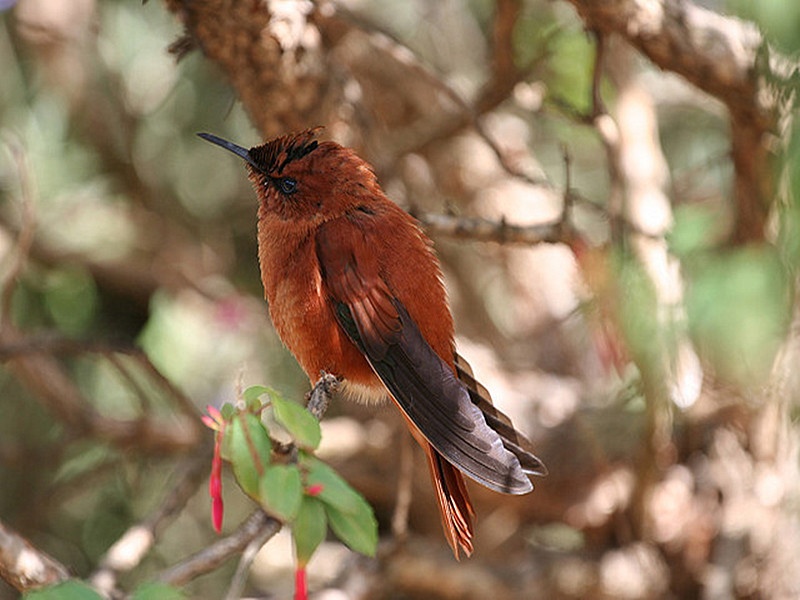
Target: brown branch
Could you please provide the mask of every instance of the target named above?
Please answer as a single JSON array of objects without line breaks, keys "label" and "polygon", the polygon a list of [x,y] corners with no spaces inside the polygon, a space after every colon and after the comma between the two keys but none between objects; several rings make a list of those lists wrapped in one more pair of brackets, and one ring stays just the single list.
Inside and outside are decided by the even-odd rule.
[{"label": "brown branch", "polygon": [[24,538],[0,521],[0,577],[21,592],[62,582],[70,578],[69,570],[62,564],[32,545]]},{"label": "brown branch", "polygon": [[321,420],[327,410],[333,395],[338,388],[340,381],[337,377],[331,374],[323,372],[308,396],[306,407],[317,420]]},{"label": "brown branch", "polygon": [[788,88],[791,69],[779,64],[778,59],[770,61],[760,60],[766,43],[754,24],[731,17],[726,17],[686,1],[660,0],[644,3],[633,0],[569,0],[589,28],[606,34],[617,33],[661,68],[681,75],[698,88],[719,99],[728,107],[731,118],[732,155],[735,169],[735,196],[738,213],[731,241],[738,243],[763,239],[766,220],[773,193],[773,174],[767,139],[775,129],[779,116],[781,95],[768,88],[765,82],[770,80],[775,87]]},{"label": "brown branch", "polygon": [[117,578],[120,573],[127,572],[139,565],[156,541],[158,530],[168,521],[175,517],[195,493],[200,482],[204,479],[211,456],[210,444],[204,451],[191,455],[176,470],[175,481],[166,487],[169,492],[155,511],[141,522],[129,528],[108,550],[99,562],[99,569],[90,577],[93,587],[105,594],[112,594],[117,584]]},{"label": "brown branch", "polygon": [[[96,437],[113,445],[124,448],[132,447],[142,452],[158,454],[182,452],[195,449],[200,441],[201,425],[199,419],[185,416],[177,416],[167,423],[163,419],[145,417],[129,420],[113,419],[97,412],[56,359],[44,352],[33,352],[29,354],[17,354],[7,362],[9,368],[24,386],[28,388],[54,416],[77,435]],[[0,333],[0,347],[15,347],[25,343],[25,335],[8,324]]]},{"label": "brown branch", "polygon": [[514,34],[525,4],[518,0],[498,0],[493,17],[492,28],[490,67],[490,78],[481,91],[475,105],[478,114],[487,112],[506,100],[519,82],[526,80],[546,56],[545,50],[536,53],[525,66],[518,67],[515,60],[517,53]]},{"label": "brown branch", "polygon": [[342,90],[332,79],[327,56],[312,16],[323,19],[325,15],[317,15],[318,7],[309,3],[283,3],[281,13],[274,22],[267,3],[257,0],[167,0],[166,5],[183,22],[186,32],[181,45],[194,44],[226,74],[252,120],[264,137],[272,137],[285,132],[333,121],[338,102],[330,102],[328,96],[338,97]]},{"label": "brown branch", "polygon": [[243,595],[242,593],[247,582],[250,570],[252,564],[261,548],[277,533],[270,527],[264,526],[259,535],[255,536],[247,545],[244,549],[225,596],[223,600],[239,600]]},{"label": "brown branch", "polygon": [[157,575],[156,580],[175,586],[180,586],[185,584],[199,576],[214,570],[223,564],[233,556],[240,553],[255,539],[260,538],[264,543],[278,532],[282,526],[280,522],[257,509],[233,533],[217,541]]},{"label": "brown branch", "polygon": [[656,0],[644,3],[633,0],[568,0],[591,29],[607,34],[617,33],[661,68],[680,74],[697,87],[722,100],[734,111],[751,113],[755,111],[763,117],[768,115],[760,112],[763,106],[757,95],[758,87],[755,71],[758,53],[765,42],[754,24],[734,18],[724,16],[686,1]]},{"label": "brown branch", "polygon": [[0,328],[11,322],[11,305],[18,278],[27,261],[33,243],[36,218],[30,169],[21,142],[15,138],[9,138],[8,147],[14,161],[19,180],[20,192],[19,204],[22,214],[15,252],[11,253],[11,262],[2,286],[2,305],[0,309]]},{"label": "brown branch", "polygon": [[470,240],[515,245],[533,245],[543,243],[559,243],[568,242],[561,219],[557,222],[525,226],[511,225],[504,221],[496,222],[481,218],[477,218],[411,211],[411,213],[430,234]]},{"label": "brown branch", "polygon": [[[402,156],[423,151],[437,141],[451,137],[465,128],[472,128],[492,150],[501,166],[509,175],[536,186],[553,187],[546,178],[532,176],[520,169],[487,131],[480,118],[506,100],[516,84],[523,80],[534,66],[519,70],[514,62],[513,32],[523,5],[517,0],[502,0],[497,5],[493,18],[489,77],[474,100],[469,101],[424,64],[408,46],[378,26],[338,5],[332,5],[329,20],[320,22],[324,32],[335,27],[346,30],[356,29],[368,35],[367,42],[374,52],[370,54],[370,60],[374,60],[374,55],[385,55],[402,66],[402,73],[396,74],[397,79],[404,82],[412,81],[425,86],[427,93],[434,92],[449,100],[449,104],[439,103],[439,111],[431,111],[430,105],[425,105],[421,114],[430,116],[415,115],[415,121],[394,130],[391,146],[388,153],[383,148],[375,163],[383,178],[390,175]],[[397,94],[411,95],[406,86],[397,88]],[[537,56],[531,63],[535,66],[542,57]],[[386,136],[381,136],[381,145],[386,146]],[[356,69],[365,70],[363,66],[355,65]],[[347,65],[352,70],[354,65]]]}]

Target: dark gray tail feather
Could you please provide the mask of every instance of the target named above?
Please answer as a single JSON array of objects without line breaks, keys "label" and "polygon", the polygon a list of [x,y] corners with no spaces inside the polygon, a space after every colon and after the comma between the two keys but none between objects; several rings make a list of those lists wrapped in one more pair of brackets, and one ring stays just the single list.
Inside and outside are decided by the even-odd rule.
[{"label": "dark gray tail feather", "polygon": [[462,382],[467,389],[471,400],[481,411],[484,415],[487,425],[498,433],[505,448],[517,457],[524,472],[531,474],[543,476],[548,474],[548,470],[542,461],[534,455],[532,443],[520,432],[515,429],[510,419],[493,405],[489,391],[475,379],[470,365],[464,358],[456,353],[455,360],[458,379]]}]

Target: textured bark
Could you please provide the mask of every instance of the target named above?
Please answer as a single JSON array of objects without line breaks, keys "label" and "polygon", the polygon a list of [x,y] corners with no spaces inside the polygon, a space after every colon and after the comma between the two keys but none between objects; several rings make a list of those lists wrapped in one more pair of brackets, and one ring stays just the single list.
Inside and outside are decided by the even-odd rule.
[{"label": "textured bark", "polygon": [[311,20],[318,12],[318,8],[310,2],[281,3],[280,13],[270,12],[271,3],[260,0],[169,0],[166,5],[181,19],[186,31],[186,38],[177,47],[198,46],[209,60],[217,64],[230,81],[256,127],[266,137],[273,137],[285,132],[301,130],[317,124],[331,122],[336,104],[329,102],[329,94],[336,96],[338,90],[332,84],[332,74],[319,29]]},{"label": "textured bark", "polygon": [[774,192],[774,157],[769,150],[769,137],[775,134],[780,115],[780,95],[768,85],[768,81],[786,81],[790,70],[776,60],[770,61],[766,42],[754,24],[717,14],[688,2],[669,0],[570,0],[589,29],[618,34],[662,69],[677,73],[701,90],[720,100],[730,110],[731,150],[735,171],[736,220],[731,238],[732,243],[744,243],[763,239],[766,221]]}]

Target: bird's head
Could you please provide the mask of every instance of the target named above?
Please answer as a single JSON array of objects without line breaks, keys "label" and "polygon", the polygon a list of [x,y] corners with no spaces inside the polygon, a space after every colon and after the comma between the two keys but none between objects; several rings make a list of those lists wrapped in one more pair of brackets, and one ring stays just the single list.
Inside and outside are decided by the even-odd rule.
[{"label": "bird's head", "polygon": [[323,221],[343,214],[353,205],[360,204],[380,190],[371,167],[351,150],[331,141],[319,142],[316,138],[321,128],[317,128],[278,137],[262,145],[247,149],[209,133],[199,133],[200,137],[233,153],[245,160],[249,176],[258,196],[263,211],[286,221]]}]

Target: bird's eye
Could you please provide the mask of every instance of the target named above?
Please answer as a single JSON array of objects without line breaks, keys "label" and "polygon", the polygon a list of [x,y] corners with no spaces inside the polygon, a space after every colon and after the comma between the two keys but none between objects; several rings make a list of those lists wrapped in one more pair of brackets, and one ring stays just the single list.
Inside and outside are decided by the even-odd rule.
[{"label": "bird's eye", "polygon": [[291,194],[295,192],[297,188],[297,182],[295,179],[288,177],[277,179],[276,183],[279,190],[284,194]]}]

